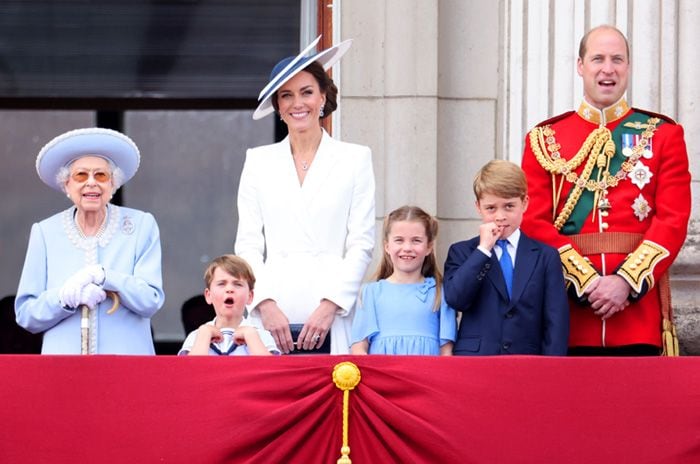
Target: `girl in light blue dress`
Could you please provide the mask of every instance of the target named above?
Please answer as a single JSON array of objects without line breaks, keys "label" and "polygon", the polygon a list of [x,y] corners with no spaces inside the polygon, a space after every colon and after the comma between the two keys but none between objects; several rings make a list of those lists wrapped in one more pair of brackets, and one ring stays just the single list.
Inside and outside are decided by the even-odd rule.
[{"label": "girl in light blue dress", "polygon": [[376,281],[365,285],[353,320],[351,354],[434,355],[451,355],[456,333],[456,312],[445,303],[442,288],[442,276],[437,267],[435,244],[438,228],[437,220],[416,206],[404,206],[388,214],[384,222],[383,234],[384,240],[384,255],[376,276]]}]

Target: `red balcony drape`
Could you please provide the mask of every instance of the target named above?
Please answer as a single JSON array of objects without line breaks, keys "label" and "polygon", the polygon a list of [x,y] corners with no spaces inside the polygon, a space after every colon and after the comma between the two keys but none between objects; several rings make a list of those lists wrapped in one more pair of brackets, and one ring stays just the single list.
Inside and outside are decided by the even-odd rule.
[{"label": "red balcony drape", "polygon": [[499,357],[467,358],[352,356],[239,357],[13,356],[0,356],[0,463],[56,463],[79,462],[122,463],[206,463],[231,462],[278,463],[336,463],[342,442],[342,392],[332,383],[333,366],[342,361],[352,361],[360,368],[362,381],[350,394],[349,444],[352,463],[661,463],[700,463],[700,358],[577,358]]}]

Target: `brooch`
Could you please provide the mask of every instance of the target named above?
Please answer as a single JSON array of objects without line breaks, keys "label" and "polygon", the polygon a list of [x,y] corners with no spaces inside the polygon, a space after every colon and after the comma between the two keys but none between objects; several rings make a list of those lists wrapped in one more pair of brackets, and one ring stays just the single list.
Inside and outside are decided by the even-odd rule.
[{"label": "brooch", "polygon": [[121,228],[122,232],[127,235],[131,235],[134,231],[134,225],[129,216],[125,216],[122,221]]}]

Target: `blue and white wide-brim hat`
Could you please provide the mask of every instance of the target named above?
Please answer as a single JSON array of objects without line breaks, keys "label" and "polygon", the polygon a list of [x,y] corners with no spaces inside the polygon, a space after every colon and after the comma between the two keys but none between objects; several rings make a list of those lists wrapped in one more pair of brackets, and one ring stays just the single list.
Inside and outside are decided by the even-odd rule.
[{"label": "blue and white wide-brim hat", "polygon": [[349,39],[320,52],[307,56],[310,51],[314,50],[321,37],[319,36],[295,57],[288,57],[282,60],[275,65],[271,73],[269,82],[261,91],[258,98],[259,104],[253,115],[254,120],[261,119],[274,112],[274,108],[272,104],[272,97],[280,87],[301,71],[314,62],[319,62],[325,71],[331,68],[347,51],[351,47],[352,39]]},{"label": "blue and white wide-brim hat", "polygon": [[62,191],[62,187],[57,181],[56,176],[61,168],[69,165],[72,161],[85,156],[98,156],[111,161],[124,172],[124,184],[133,177],[138,169],[140,162],[140,155],[138,147],[130,138],[120,132],[103,128],[83,128],[66,132],[54,138],[41,149],[36,160],[36,167],[38,175],[43,182],[54,189]]}]

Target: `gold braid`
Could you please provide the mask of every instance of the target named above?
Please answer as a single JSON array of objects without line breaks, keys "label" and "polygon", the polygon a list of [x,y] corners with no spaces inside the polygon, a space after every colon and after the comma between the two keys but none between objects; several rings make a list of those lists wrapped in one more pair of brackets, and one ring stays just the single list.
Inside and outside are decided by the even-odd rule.
[{"label": "gold braid", "polygon": [[[550,125],[541,127],[537,127],[532,130],[530,134],[530,140],[532,148],[537,160],[544,169],[553,174],[567,174],[577,169],[588,155],[599,137],[610,137],[610,131],[604,127],[600,127],[590,133],[577,153],[571,160],[567,161],[563,159],[558,151],[554,151],[551,156],[543,152],[542,147],[547,147],[546,142],[549,142],[552,147],[558,149],[559,145],[554,143],[554,131]],[[549,151],[553,150],[548,147]]]},{"label": "gold braid", "polygon": [[570,179],[571,174],[576,174],[570,172],[566,177],[568,181],[573,182],[574,186],[564,206],[554,222],[554,226],[557,230],[561,229],[572,213],[591,175],[593,169],[596,165],[601,156],[601,152],[604,152],[604,156],[608,159],[614,155],[615,149],[614,143],[610,140],[611,134],[609,130],[605,129],[608,132],[599,137],[594,146],[583,170],[577,180]]},{"label": "gold braid", "polygon": [[[574,187],[563,208],[554,221],[554,227],[559,230],[570,216],[583,191],[600,156],[603,151],[606,157],[611,157],[614,153],[614,143],[610,152],[610,146],[607,142],[611,141],[611,133],[606,127],[599,127],[590,133],[575,156],[569,162],[562,159],[558,150],[559,145],[554,142],[554,132],[548,124],[547,126],[537,127],[530,132],[530,141],[533,152],[540,165],[547,171],[551,173],[553,180],[558,175],[564,175],[568,181],[574,183]],[[587,158],[587,162],[579,178],[574,172]],[[560,190],[553,198],[553,215],[559,202],[559,201]],[[555,150],[551,156],[542,149],[546,142],[551,142],[547,148],[551,151]]]},{"label": "gold braid", "polygon": [[[530,144],[537,161],[546,171],[552,174],[553,183],[556,175],[561,175],[574,186],[562,210],[554,221],[554,225],[557,230],[561,229],[570,216],[584,189],[594,192],[597,198],[600,193],[606,194],[608,188],[617,186],[634,167],[646,148],[656,129],[656,125],[660,122],[660,118],[650,118],[638,144],[633,147],[631,156],[621,164],[621,168],[615,175],[611,175],[608,169],[610,159],[615,155],[615,147],[610,130],[602,126],[590,133],[575,156],[569,162],[562,159],[559,150],[560,146],[554,139],[555,132],[550,125],[534,128],[530,133]],[[593,168],[597,164],[603,172],[599,173],[599,180],[590,179]],[[553,194],[553,216],[556,212],[556,208],[559,203],[560,192]],[[573,172],[587,159],[586,164],[580,176]],[[551,157],[546,151],[552,151]]]}]

